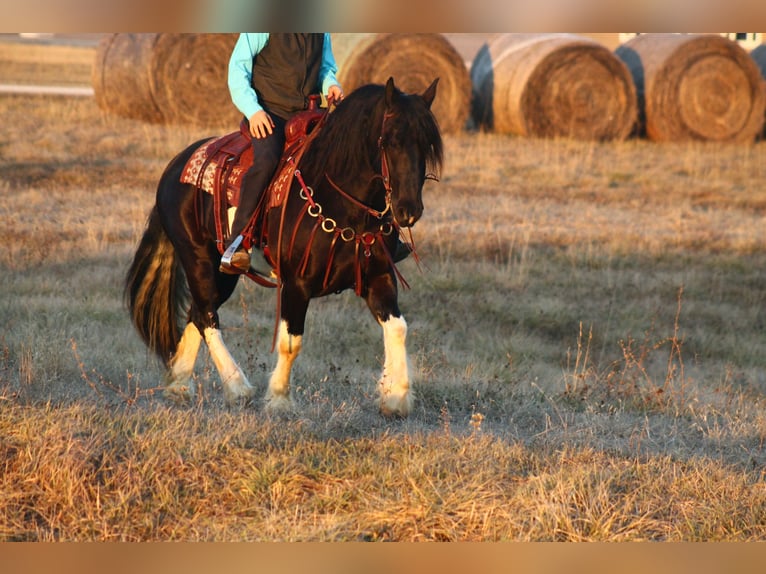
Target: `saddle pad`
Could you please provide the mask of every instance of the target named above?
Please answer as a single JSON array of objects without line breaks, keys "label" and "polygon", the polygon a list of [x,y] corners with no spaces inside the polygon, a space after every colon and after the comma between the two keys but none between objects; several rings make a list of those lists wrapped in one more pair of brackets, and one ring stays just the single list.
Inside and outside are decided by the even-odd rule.
[{"label": "saddle pad", "polygon": [[[218,179],[225,175],[227,169],[230,170],[225,180],[220,183],[221,187],[226,193],[228,204],[232,206],[237,206],[239,202],[239,192],[242,179],[252,163],[253,158],[252,150],[249,146],[249,141],[245,141],[246,147],[238,156],[232,155],[227,146],[220,147],[222,140],[231,138],[232,134],[217,138],[213,138],[202,144],[189,159],[183,169],[180,180],[183,183],[192,184],[208,193],[213,194]],[[228,164],[234,162],[233,166]]]}]

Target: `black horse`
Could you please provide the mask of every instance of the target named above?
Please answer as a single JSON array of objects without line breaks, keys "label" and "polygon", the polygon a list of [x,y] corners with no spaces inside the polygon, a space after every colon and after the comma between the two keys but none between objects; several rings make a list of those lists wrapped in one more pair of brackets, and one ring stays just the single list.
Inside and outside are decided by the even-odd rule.
[{"label": "black horse", "polygon": [[[430,108],[436,93],[437,79],[421,94],[404,94],[389,79],[386,85],[370,85],[359,88],[336,106],[305,150],[285,203],[270,209],[266,219],[268,249],[273,257],[279,288],[278,304],[279,324],[275,333],[278,358],[267,387],[267,409],[291,408],[289,387],[291,367],[301,349],[305,318],[310,299],[352,288],[366,303],[383,330],[385,361],[379,384],[380,410],[385,415],[407,416],[413,406],[405,343],[407,326],[398,306],[397,272],[392,257],[400,229],[414,225],[423,213],[422,190],[425,180],[442,167],[443,148],[439,128]],[[230,405],[251,400],[255,390],[223,343],[217,310],[232,295],[239,277],[218,272],[221,255],[217,249],[212,196],[179,181],[185,163],[202,142],[197,142],[173,158],[160,179],[155,204],[125,281],[125,298],[134,324],[147,346],[158,355],[167,368],[165,393],[178,400],[190,400],[195,393],[191,378],[201,341],[205,340],[222,381],[226,400]]]}]

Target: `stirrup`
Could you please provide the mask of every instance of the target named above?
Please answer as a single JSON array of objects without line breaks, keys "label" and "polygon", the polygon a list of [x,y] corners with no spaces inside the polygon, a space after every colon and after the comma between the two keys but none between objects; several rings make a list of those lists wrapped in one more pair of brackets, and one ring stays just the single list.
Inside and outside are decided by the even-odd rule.
[{"label": "stirrup", "polygon": [[227,267],[231,267],[231,260],[234,253],[238,250],[242,243],[244,238],[242,234],[240,234],[233,240],[229,246],[224,252],[221,259],[221,265]]}]

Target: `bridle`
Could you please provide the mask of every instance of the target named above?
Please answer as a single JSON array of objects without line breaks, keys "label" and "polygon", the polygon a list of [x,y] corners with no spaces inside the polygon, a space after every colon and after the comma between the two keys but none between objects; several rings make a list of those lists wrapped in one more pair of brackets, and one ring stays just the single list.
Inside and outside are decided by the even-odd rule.
[{"label": "bridle", "polygon": [[332,187],[345,199],[359,207],[380,221],[388,212],[392,210],[392,188],[390,178],[390,171],[384,136],[387,120],[396,115],[392,112],[386,111],[383,116],[381,133],[377,141],[377,145],[380,155],[381,169],[381,173],[373,176],[373,179],[381,179],[385,190],[385,208],[381,211],[375,209],[365,204],[346,192],[332,180],[329,174],[325,173],[325,177]]}]

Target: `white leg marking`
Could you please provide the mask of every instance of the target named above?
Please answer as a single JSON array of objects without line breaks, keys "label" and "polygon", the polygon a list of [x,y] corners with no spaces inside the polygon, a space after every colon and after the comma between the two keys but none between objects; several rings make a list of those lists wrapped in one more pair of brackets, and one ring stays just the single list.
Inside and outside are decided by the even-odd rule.
[{"label": "white leg marking", "polygon": [[406,349],[407,324],[403,317],[391,317],[386,321],[379,322],[383,329],[385,356],[383,372],[378,384],[381,412],[386,416],[408,416],[412,409],[413,399],[410,389],[410,381],[408,361]]},{"label": "white leg marking", "polygon": [[191,380],[196,359],[202,338],[196,326],[190,322],[186,326],[178,345],[176,352],[170,361],[165,381],[165,395],[170,399],[176,402],[190,402],[194,397],[196,390]]},{"label": "white leg marking", "polygon": [[299,354],[302,347],[302,335],[290,335],[287,330],[287,324],[283,319],[279,326],[277,345],[278,356],[277,363],[270,377],[266,399],[266,409],[273,411],[282,411],[291,410],[293,406],[289,390],[292,365]]},{"label": "white leg marking", "polygon": [[205,339],[214,363],[219,373],[223,386],[226,403],[233,406],[249,399],[253,396],[255,390],[229,352],[223,341],[220,330],[208,327],[204,330]]}]

